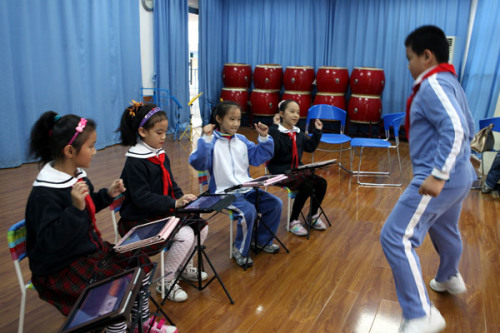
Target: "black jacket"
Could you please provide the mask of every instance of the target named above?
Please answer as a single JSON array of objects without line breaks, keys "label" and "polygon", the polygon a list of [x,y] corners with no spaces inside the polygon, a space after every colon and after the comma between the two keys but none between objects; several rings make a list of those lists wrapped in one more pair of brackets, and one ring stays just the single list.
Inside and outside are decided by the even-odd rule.
[{"label": "black jacket", "polygon": [[[268,164],[268,169],[271,174],[279,174],[283,173],[291,168],[292,160],[292,142],[290,138],[287,134],[280,131],[278,125],[273,124],[269,129],[269,133],[272,137],[274,141],[274,155]],[[296,139],[298,156],[299,160],[299,165],[302,165],[301,159],[304,151],[309,152],[314,152],[319,144],[322,135],[321,131],[314,129],[311,137],[307,136],[303,131],[297,132]]]},{"label": "black jacket", "polygon": [[[93,186],[86,176],[85,172],[81,170],[79,176],[75,178],[51,168],[50,165],[46,165],[39,174],[28,199],[25,215],[27,234],[27,252],[30,268],[34,275],[43,276],[58,272],[80,258],[93,253],[99,249],[101,241],[92,226],[92,222],[86,208],[82,211],[74,207],[71,198],[72,185],[81,178],[87,183],[96,208],[96,212],[109,205],[113,200],[108,194],[106,188],[94,193]],[[64,174],[66,178],[60,178]]]},{"label": "black jacket", "polygon": [[120,215],[123,219],[133,221],[139,220],[151,217],[160,216],[168,214],[170,210],[175,208],[175,201],[183,196],[183,192],[174,179],[170,167],[170,161],[166,155],[164,165],[170,174],[175,199],[167,195],[163,195],[163,186],[161,166],[143,158],[127,157],[121,176],[123,180],[126,189],[125,198],[120,210]]}]

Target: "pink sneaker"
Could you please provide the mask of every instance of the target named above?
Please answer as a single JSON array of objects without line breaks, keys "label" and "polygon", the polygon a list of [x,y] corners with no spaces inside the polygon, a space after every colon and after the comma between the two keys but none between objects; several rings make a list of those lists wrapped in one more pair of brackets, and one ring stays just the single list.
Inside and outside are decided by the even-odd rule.
[{"label": "pink sneaker", "polygon": [[[178,333],[178,329],[174,326],[164,325],[164,324],[166,320],[162,319],[157,322],[154,321],[154,317],[150,317],[148,321],[143,323],[143,332],[146,333]],[[138,333],[138,328],[136,327],[134,331],[134,333]],[[152,321],[153,323],[150,330],[150,325]]]}]

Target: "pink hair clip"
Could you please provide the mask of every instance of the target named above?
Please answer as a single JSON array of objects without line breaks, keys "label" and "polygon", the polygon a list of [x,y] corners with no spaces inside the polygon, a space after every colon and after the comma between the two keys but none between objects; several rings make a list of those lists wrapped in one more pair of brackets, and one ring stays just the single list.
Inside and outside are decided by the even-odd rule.
[{"label": "pink hair clip", "polygon": [[76,128],[75,129],[75,133],[74,135],[68,144],[69,145],[71,145],[74,141],[80,132],[81,133],[82,133],[87,123],[87,119],[83,118],[81,118]]}]

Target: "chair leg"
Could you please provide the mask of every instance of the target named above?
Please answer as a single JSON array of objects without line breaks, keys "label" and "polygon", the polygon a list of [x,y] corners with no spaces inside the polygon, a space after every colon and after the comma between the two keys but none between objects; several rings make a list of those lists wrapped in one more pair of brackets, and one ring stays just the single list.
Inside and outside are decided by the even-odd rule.
[{"label": "chair leg", "polygon": [[233,241],[233,219],[234,218],[230,217],[230,230],[229,251],[229,258],[232,259],[232,255]]},{"label": "chair leg", "polygon": [[25,288],[22,292],[20,308],[19,322],[18,329],[18,333],[22,333],[24,330],[24,322],[25,312],[26,296],[26,292]]},{"label": "chair leg", "polygon": [[402,168],[399,151],[399,147],[396,146],[397,153],[400,173],[400,183],[376,183],[360,182],[359,177],[361,176],[373,176],[378,175],[383,176],[390,177],[391,171],[390,150],[388,150],[392,147],[387,148],[389,165],[389,171],[387,172],[363,171],[361,171],[361,161],[362,157],[363,147],[361,147],[359,157],[359,162],[357,182],[359,185],[370,186],[391,186],[398,187],[402,185]]},{"label": "chair leg", "polygon": [[288,198],[288,205],[287,216],[287,220],[286,229],[288,233],[289,230],[290,221],[291,211],[291,199],[289,195]]},{"label": "chair leg", "polygon": [[164,254],[165,250],[162,250],[160,256],[160,267],[161,273],[160,271],[160,276],[162,276],[161,281],[161,296],[163,300],[165,296],[165,282],[163,277],[164,273]]}]

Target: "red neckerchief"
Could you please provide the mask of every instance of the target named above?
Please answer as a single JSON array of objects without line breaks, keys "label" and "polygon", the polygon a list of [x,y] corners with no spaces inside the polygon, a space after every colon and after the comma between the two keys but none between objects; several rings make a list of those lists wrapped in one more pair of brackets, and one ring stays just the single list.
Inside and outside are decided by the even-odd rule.
[{"label": "red neckerchief", "polygon": [[165,167],[164,165],[165,157],[165,153],[160,154],[160,155],[148,158],[149,161],[155,164],[159,164],[162,170],[163,191],[163,195],[168,195],[175,199],[176,199],[173,192],[173,188],[171,179],[170,175],[168,171]]},{"label": "red neckerchief", "polygon": [[288,132],[287,134],[290,138],[292,142],[292,160],[291,169],[295,169],[298,167],[299,163],[298,153],[297,149],[296,138],[296,132]]},{"label": "red neckerchief", "polygon": [[406,108],[406,112],[405,127],[407,138],[409,141],[410,119],[410,110],[412,102],[414,97],[418,91],[422,82],[429,77],[434,74],[441,72],[450,72],[456,76],[455,67],[451,64],[445,63],[441,63],[435,67],[423,76],[419,83],[415,84],[413,87],[413,92],[407,100]]},{"label": "red neckerchief", "polygon": [[[98,247],[96,248],[102,248],[102,245],[101,234],[98,228],[97,227],[95,215],[96,211],[95,205],[89,193],[85,198],[85,202],[88,213],[89,216],[92,222],[92,225],[93,229],[97,235],[98,236],[99,244],[98,244],[90,237],[91,241]],[[78,182],[82,181],[84,182],[84,178],[82,178],[78,180]]]}]

